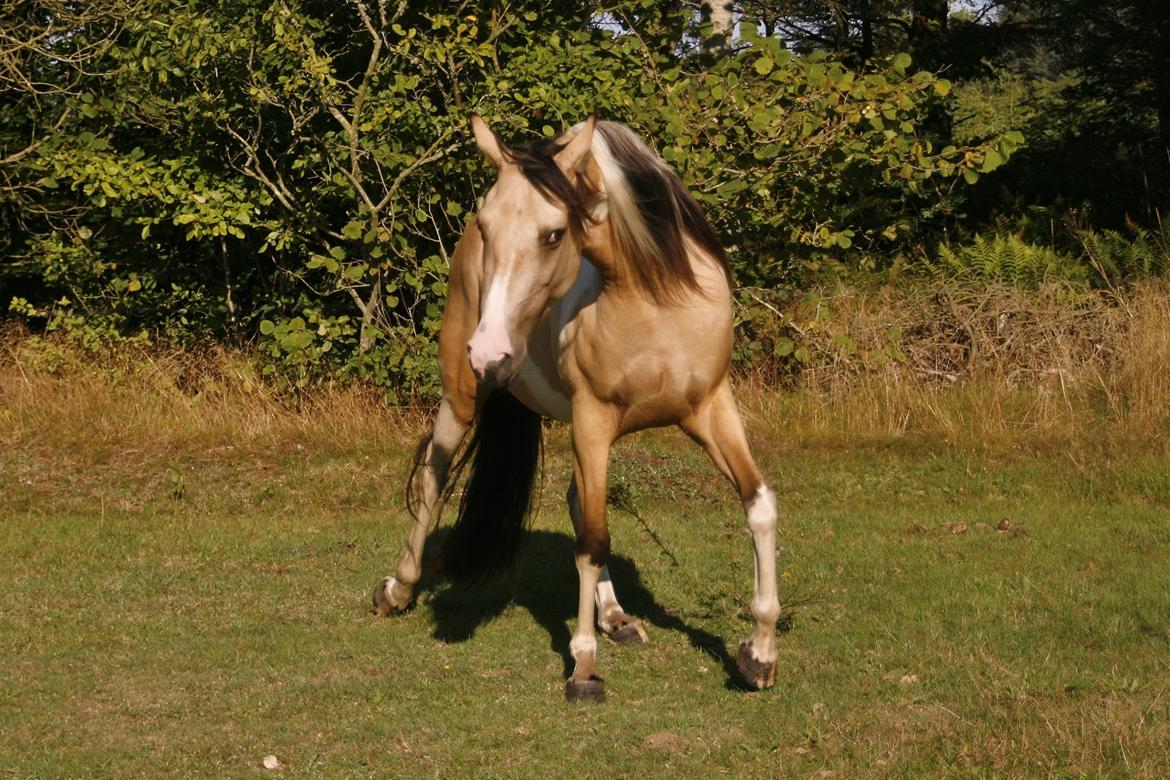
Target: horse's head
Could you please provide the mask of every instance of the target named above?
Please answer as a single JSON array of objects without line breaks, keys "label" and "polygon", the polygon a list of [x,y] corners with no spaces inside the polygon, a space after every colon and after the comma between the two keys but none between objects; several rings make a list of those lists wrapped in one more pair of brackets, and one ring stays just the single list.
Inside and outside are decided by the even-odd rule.
[{"label": "horse's head", "polygon": [[590,201],[598,194],[582,170],[588,159],[596,122],[592,116],[568,141],[543,140],[512,149],[504,145],[478,115],[470,120],[480,150],[498,170],[498,179],[488,192],[475,219],[484,243],[479,323],[467,345],[471,366],[478,380],[503,385],[516,375],[525,357],[527,339],[551,301],[559,299],[569,291],[580,269],[582,243],[591,222]]}]

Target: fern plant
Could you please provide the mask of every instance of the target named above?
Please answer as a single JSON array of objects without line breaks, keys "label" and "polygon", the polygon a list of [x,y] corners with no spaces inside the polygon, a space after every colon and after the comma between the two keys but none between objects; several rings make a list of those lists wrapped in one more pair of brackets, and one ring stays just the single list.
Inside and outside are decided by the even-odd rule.
[{"label": "fern plant", "polygon": [[1045,281],[1085,282],[1088,277],[1087,269],[1077,259],[1045,246],[1029,243],[1013,235],[996,235],[987,238],[978,234],[972,243],[953,247],[943,244],[938,247],[935,258],[926,258],[924,266],[928,273],[937,278],[970,282],[993,281],[1022,287],[1033,286]]},{"label": "fern plant", "polygon": [[1128,236],[1114,230],[1091,231],[1083,230],[1075,233],[1081,244],[1086,262],[1092,270],[1093,282],[1099,285],[1109,285],[1149,276],[1167,276],[1170,272],[1170,222],[1164,220],[1156,231],[1152,231],[1136,226],[1130,226]]}]

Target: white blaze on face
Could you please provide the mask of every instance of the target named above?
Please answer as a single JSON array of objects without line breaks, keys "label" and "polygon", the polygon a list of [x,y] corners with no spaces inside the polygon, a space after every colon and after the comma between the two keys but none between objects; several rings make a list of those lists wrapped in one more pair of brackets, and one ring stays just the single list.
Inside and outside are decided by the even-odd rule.
[{"label": "white blaze on face", "polygon": [[472,367],[476,374],[482,376],[488,366],[513,354],[513,348],[507,327],[508,301],[508,290],[511,274],[505,273],[494,278],[484,300],[480,321],[468,345],[469,357]]}]

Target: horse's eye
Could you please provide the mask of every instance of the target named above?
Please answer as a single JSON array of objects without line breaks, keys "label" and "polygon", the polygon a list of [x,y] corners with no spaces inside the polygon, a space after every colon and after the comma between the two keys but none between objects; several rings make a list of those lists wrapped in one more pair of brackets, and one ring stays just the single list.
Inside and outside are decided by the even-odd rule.
[{"label": "horse's eye", "polygon": [[555,229],[557,230],[550,231],[546,237],[545,241],[545,245],[550,247],[558,245],[564,237],[565,231],[564,229]]}]

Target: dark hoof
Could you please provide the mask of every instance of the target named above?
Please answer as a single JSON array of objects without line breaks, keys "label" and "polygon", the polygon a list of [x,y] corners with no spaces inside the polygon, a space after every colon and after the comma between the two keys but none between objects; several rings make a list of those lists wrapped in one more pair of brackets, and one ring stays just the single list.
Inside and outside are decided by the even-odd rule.
[{"label": "dark hoof", "polygon": [[647,634],[641,622],[635,621],[621,626],[613,631],[607,634],[608,638],[615,643],[619,645],[631,645],[649,642]]},{"label": "dark hoof", "polygon": [[750,640],[740,644],[736,659],[737,667],[746,682],[757,689],[765,689],[775,684],[776,674],[776,662],[768,663],[759,661],[752,656]]},{"label": "dark hoof", "polygon": [[565,697],[567,701],[574,702],[583,701],[601,703],[605,701],[604,680],[598,676],[594,675],[586,680],[576,680],[572,678],[567,680],[565,688]]}]

